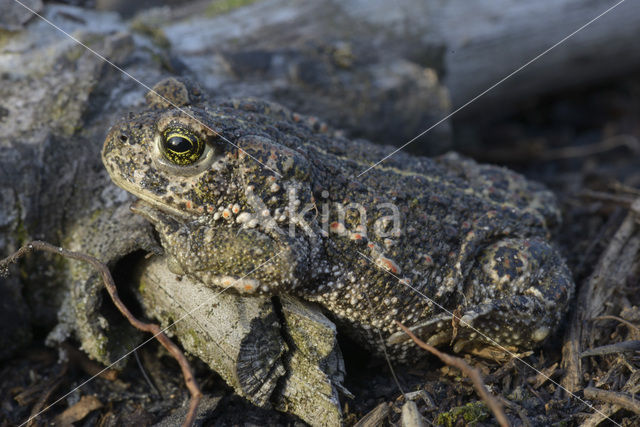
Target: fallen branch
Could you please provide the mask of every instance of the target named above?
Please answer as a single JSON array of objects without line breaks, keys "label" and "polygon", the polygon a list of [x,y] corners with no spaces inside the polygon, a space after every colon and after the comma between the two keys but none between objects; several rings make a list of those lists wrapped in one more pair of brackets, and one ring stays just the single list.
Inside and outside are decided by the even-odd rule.
[{"label": "fallen branch", "polygon": [[484,383],[479,370],[472,367],[466,363],[463,359],[449,355],[438,350],[434,347],[425,343],[418,338],[405,326],[401,322],[396,321],[400,328],[420,347],[438,357],[445,364],[458,368],[464,374],[471,379],[475,389],[480,397],[487,405],[494,415],[499,424],[504,427],[510,425],[504,412],[502,404],[489,392]]},{"label": "fallen branch", "polygon": [[597,400],[607,403],[613,404],[640,415],[640,401],[626,393],[604,390],[593,387],[588,387],[584,389],[584,395],[586,399]]},{"label": "fallen branch", "polygon": [[138,321],[120,299],[112,276],[107,266],[94,257],[81,253],[69,251],[42,241],[31,241],[23,246],[10,256],[0,261],[0,273],[7,272],[9,264],[15,262],[30,251],[37,250],[57,254],[66,258],[86,262],[100,272],[106,288],[114,304],[133,326],[142,331],[151,333],[169,352],[176,360],[180,366],[188,389],[191,395],[190,407],[185,420],[182,426],[193,426],[197,410],[202,394],[194,377],[193,372],[186,358],[179,348],[167,337],[158,325]]}]

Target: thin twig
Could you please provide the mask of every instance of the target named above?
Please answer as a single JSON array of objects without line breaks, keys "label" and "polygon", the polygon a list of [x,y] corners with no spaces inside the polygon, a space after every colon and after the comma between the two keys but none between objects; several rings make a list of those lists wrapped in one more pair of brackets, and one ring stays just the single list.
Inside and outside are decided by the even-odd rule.
[{"label": "thin twig", "polygon": [[190,407],[185,420],[183,426],[192,426],[195,420],[197,409],[202,396],[188,361],[181,351],[164,333],[158,325],[138,321],[120,299],[112,276],[107,266],[96,258],[83,253],[69,251],[42,241],[33,241],[24,245],[13,254],[0,261],[0,272],[7,269],[9,264],[14,263],[29,252],[35,250],[58,254],[64,257],[88,263],[100,272],[105,286],[114,304],[133,326],[142,331],[151,333],[169,352],[177,361],[182,371],[186,385],[191,395]]},{"label": "thin twig", "polygon": [[635,336],[640,336],[640,330],[637,326],[630,322],[624,319],[617,316],[609,315],[603,315],[601,316],[596,317],[592,320],[614,320],[624,324],[625,325],[633,332]]},{"label": "thin twig", "polygon": [[140,358],[137,350],[134,350],[133,352],[137,365],[141,372],[145,380],[151,389],[155,391],[160,398],[162,398],[163,397],[159,390],[154,383],[153,383],[148,375]]},{"label": "thin twig", "polygon": [[545,140],[541,138],[530,140],[519,149],[506,151],[502,149],[479,151],[473,151],[469,153],[472,157],[485,161],[518,163],[535,161],[551,161],[593,156],[607,152],[620,147],[625,147],[634,154],[640,152],[640,143],[634,135],[622,134],[610,137],[598,142],[590,144],[577,146],[570,146],[548,149],[544,148]]},{"label": "thin twig", "polygon": [[[633,196],[617,194],[613,193],[584,189],[579,192],[578,195],[579,197],[608,203],[626,208],[630,208],[633,203],[637,198],[637,196]],[[611,208],[611,205],[606,207]]]},{"label": "thin twig", "polygon": [[499,424],[504,427],[510,425],[504,412],[502,404],[489,392],[484,383],[479,370],[472,367],[466,363],[463,359],[449,355],[438,350],[434,347],[425,343],[418,338],[405,326],[401,322],[395,321],[399,326],[418,346],[435,355],[444,363],[457,368],[461,370],[463,374],[470,378],[478,394],[491,410]]},{"label": "thin twig", "polygon": [[630,340],[621,342],[608,345],[604,345],[599,347],[588,349],[584,351],[580,354],[581,357],[602,356],[612,354],[618,355],[625,352],[635,352],[640,351],[640,341],[636,340]]},{"label": "thin twig", "polygon": [[543,369],[534,376],[527,379],[527,382],[532,385],[534,390],[536,390],[549,380],[555,373],[559,371],[557,368],[558,364],[557,362]]},{"label": "thin twig", "polygon": [[[27,427],[32,427],[36,425],[35,420],[35,416],[41,409],[41,408],[45,407],[51,396],[60,385],[62,384],[68,369],[68,363],[65,363],[60,371],[50,383],[47,387],[44,393],[39,398],[32,408],[31,412],[30,421],[27,425]],[[20,401],[19,400],[16,396],[16,400]]]},{"label": "thin twig", "polygon": [[640,143],[636,137],[632,135],[623,134],[610,137],[596,143],[578,146],[569,146],[546,150],[538,157],[542,160],[555,160],[572,158],[585,157],[603,153],[622,146],[627,147],[631,152],[636,153],[640,152]]}]

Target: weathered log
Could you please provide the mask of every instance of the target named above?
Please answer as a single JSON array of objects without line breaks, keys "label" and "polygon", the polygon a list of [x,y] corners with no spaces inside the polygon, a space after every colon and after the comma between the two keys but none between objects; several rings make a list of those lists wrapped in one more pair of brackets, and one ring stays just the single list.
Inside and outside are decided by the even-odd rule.
[{"label": "weathered log", "polygon": [[[423,14],[415,15],[428,17],[423,28],[429,28],[428,32],[423,32],[422,39],[441,43],[443,48],[445,76],[444,81],[451,94],[453,108],[457,108],[527,63],[618,3],[617,1],[579,0],[547,0],[543,1],[485,0],[470,2],[463,0],[447,1],[427,1]],[[630,72],[640,67],[640,49],[635,41],[640,37],[640,3],[626,1],[558,46],[488,93],[470,107],[468,114],[487,114],[489,109],[498,114],[503,113],[522,100],[566,89],[592,84]],[[410,25],[420,18],[413,18]]]},{"label": "weathered log", "polygon": [[284,295],[279,299],[285,326],[284,330],[292,345],[287,362],[289,374],[285,380],[280,394],[275,396],[277,409],[284,411],[292,411],[312,425],[339,425],[342,419],[341,408],[338,396],[338,390],[345,391],[342,386],[345,370],[341,352],[337,342],[337,333],[335,325],[324,316],[318,306]]},{"label": "weathered log", "polygon": [[[461,106],[604,12],[618,2],[592,0],[547,0],[543,1],[485,0],[470,2],[463,0],[402,0],[391,2],[383,0],[362,0],[346,1],[328,0],[301,2],[286,0],[263,0],[249,2],[227,13],[212,17],[192,16],[162,27],[174,50],[191,65],[201,70],[216,68],[213,63],[190,63],[192,55],[201,53],[204,46],[210,52],[253,50],[273,50],[302,45],[311,40],[319,41],[337,40],[350,43],[356,58],[366,55],[380,56],[382,64],[405,60],[438,70],[451,94],[453,108]],[[612,78],[640,67],[639,45],[635,42],[640,36],[640,3],[626,1],[588,27],[576,34],[471,105],[467,112],[486,115],[491,108],[495,114],[507,111],[517,102],[542,94]],[[422,130],[433,123],[427,121],[421,125]],[[215,77],[210,71],[202,73]]]},{"label": "weathered log", "polygon": [[341,414],[338,392],[344,377],[344,365],[336,339],[336,326],[326,318],[316,306],[285,296],[280,299],[281,305],[277,310],[269,296],[243,297],[207,287],[184,276],[177,276],[169,271],[164,258],[156,257],[143,264],[137,281],[141,301],[146,313],[156,318],[179,339],[184,348],[204,361],[240,394],[258,406],[269,407],[273,404],[277,409],[295,414],[312,425],[339,425]]},{"label": "weathered log", "polygon": [[280,334],[280,323],[270,298],[266,296],[239,298],[230,292],[223,292],[194,282],[187,277],[179,277],[169,271],[164,258],[155,257],[143,265],[136,281],[140,300],[146,313],[158,319],[163,328],[171,327],[168,332],[179,339],[184,348],[204,361],[242,395],[258,406],[269,406],[269,399],[280,377],[286,373],[281,358],[288,348]]}]

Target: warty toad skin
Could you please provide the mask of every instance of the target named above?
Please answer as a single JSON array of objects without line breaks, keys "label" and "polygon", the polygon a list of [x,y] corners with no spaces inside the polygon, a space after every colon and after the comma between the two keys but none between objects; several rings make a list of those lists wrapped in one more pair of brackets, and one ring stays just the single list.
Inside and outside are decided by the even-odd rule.
[{"label": "warty toad skin", "polygon": [[[234,99],[216,103],[208,102],[195,86],[170,78],[159,82],[147,96],[147,109],[130,114],[111,128],[102,151],[103,163],[115,183],[139,198],[133,209],[153,223],[176,274],[185,274],[211,287],[231,287],[242,294],[290,294],[320,304],[345,332],[365,345],[381,351],[380,330],[389,353],[401,362],[420,354],[393,321],[398,320],[433,345],[453,343],[456,350],[469,350],[497,343],[511,350],[523,351],[536,347],[554,330],[565,313],[575,285],[561,256],[547,241],[549,231],[558,223],[559,214],[553,194],[541,186],[506,168],[480,164],[453,153],[433,159],[399,153],[361,176],[356,176],[390,152],[391,148],[342,137],[317,119],[300,116],[279,105],[255,99]],[[454,328],[452,311],[463,318]]]}]

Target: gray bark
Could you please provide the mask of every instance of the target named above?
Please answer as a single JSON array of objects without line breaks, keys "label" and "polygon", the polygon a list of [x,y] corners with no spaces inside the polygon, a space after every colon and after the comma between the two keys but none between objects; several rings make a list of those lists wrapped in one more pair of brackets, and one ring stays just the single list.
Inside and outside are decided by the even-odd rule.
[{"label": "gray bark", "polygon": [[279,380],[285,373],[282,359],[287,347],[280,333],[280,323],[270,298],[266,296],[239,298],[230,292],[222,293],[218,290],[206,287],[185,277],[178,277],[169,271],[164,259],[156,257],[142,267],[137,283],[141,301],[146,313],[160,320],[163,328],[171,326],[170,333],[178,338],[185,349],[199,357],[218,373],[242,395],[258,406],[269,406],[269,399]]},{"label": "gray bark", "polygon": [[203,360],[240,394],[258,406],[277,408],[297,415],[311,425],[339,425],[341,416],[338,394],[344,378],[344,366],[336,338],[336,328],[315,305],[284,296],[280,300],[279,310],[274,306],[271,298],[265,296],[243,297],[204,286],[185,277],[178,277],[169,271],[163,258],[156,257],[142,266],[137,280],[139,296],[146,313],[160,320],[163,327],[173,325],[170,330],[187,351]]},{"label": "gray bark", "polygon": [[[318,40],[349,42],[357,57],[378,56],[381,64],[409,61],[419,66],[437,70],[451,95],[453,109],[461,106],[613,6],[617,1],[583,0],[546,0],[542,1],[510,0],[484,0],[472,2],[464,0],[400,0],[392,2],[381,0],[328,0],[300,2],[289,0],[261,0],[244,6],[218,17],[190,17],[165,26],[164,31],[174,49],[187,60],[204,49],[213,53],[229,51],[256,50],[278,51]],[[640,3],[626,1],[484,96],[466,110],[466,114],[484,115],[503,114],[522,100],[564,89],[589,84],[630,72],[640,67],[640,48],[636,42],[640,35]],[[213,63],[194,63],[196,67],[215,78]],[[410,129],[411,136],[428,127],[433,121],[428,120]],[[390,143],[401,144],[396,139]]]}]

